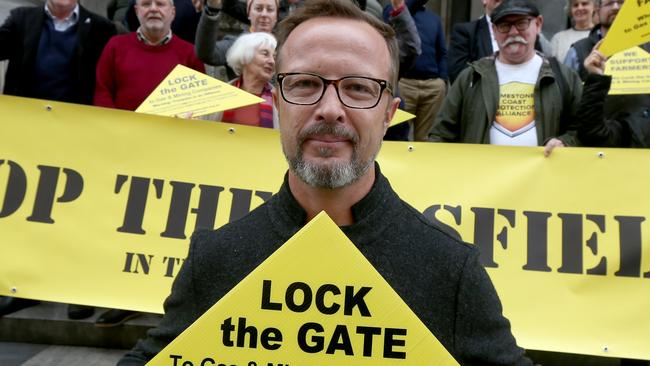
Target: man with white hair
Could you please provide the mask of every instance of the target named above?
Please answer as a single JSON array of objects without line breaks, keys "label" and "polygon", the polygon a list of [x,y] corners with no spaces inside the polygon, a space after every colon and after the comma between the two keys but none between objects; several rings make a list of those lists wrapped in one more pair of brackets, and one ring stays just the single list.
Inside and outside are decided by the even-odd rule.
[{"label": "man with white hair", "polygon": [[179,63],[201,72],[205,71],[204,65],[195,55],[193,45],[173,35],[170,27],[175,15],[175,8],[172,0],[137,0],[135,7],[136,13],[140,22],[140,27],[134,32],[114,37],[106,46],[97,66],[95,95],[94,104],[98,106],[130,110],[135,110]]},{"label": "man with white hair", "polygon": [[536,5],[531,0],[505,0],[492,13],[493,30],[500,49],[494,56],[484,58],[473,63],[461,73],[451,89],[435,122],[430,135],[432,141],[524,146],[572,146],[577,143],[573,132],[566,129],[570,116],[574,113],[581,94],[581,83],[576,73],[552,59],[548,59],[535,51],[535,41],[542,28],[543,20]]}]

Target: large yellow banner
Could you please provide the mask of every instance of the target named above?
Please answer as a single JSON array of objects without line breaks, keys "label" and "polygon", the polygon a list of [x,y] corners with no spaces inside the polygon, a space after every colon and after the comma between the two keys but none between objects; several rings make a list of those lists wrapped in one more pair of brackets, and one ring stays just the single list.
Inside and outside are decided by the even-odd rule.
[{"label": "large yellow banner", "polygon": [[[188,238],[196,227],[218,227],[241,216],[270,197],[280,185],[286,167],[276,131],[211,122],[187,120],[4,96],[0,98],[1,124],[0,169],[0,294],[74,303],[159,312],[187,252]],[[646,217],[650,207],[650,173],[647,169],[650,150],[568,148],[556,150],[550,158],[544,158],[540,148],[502,147],[454,144],[386,143],[379,158],[382,169],[400,196],[451,233],[478,246],[521,346],[534,349],[608,356],[650,359],[650,234]]]}]

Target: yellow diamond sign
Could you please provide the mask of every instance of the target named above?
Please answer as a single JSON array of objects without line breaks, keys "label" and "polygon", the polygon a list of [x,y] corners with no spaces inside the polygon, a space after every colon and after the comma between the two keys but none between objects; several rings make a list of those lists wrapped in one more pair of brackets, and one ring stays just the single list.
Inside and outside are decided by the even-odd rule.
[{"label": "yellow diamond sign", "polygon": [[136,110],[136,112],[174,117],[179,116],[183,117],[189,115],[197,117],[262,102],[263,99],[231,85],[187,67],[179,64],[170,73],[143,102]]},{"label": "yellow diamond sign", "polygon": [[315,366],[320,365],[430,365],[443,366],[459,365],[390,286],[326,214],[322,212],[251,273],[154,358],[147,365],[236,365],[240,366],[275,365]]}]

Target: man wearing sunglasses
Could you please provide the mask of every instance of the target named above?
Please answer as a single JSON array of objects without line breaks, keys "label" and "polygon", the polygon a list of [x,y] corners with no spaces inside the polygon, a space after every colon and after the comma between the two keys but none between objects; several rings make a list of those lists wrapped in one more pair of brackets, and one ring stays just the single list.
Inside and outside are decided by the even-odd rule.
[{"label": "man wearing sunglasses", "polygon": [[188,255],[165,304],[165,315],[159,326],[121,361],[120,365],[141,365],[181,332],[321,211],[325,211],[455,358],[462,364],[501,365],[532,365],[511,334],[509,322],[503,317],[501,305],[492,283],[480,263],[478,250],[447,235],[397,196],[375,162],[384,135],[399,102],[393,95],[398,71],[399,51],[392,27],[360,11],[350,0],[309,0],[281,23],[278,31],[277,86],[274,90],[274,102],[279,114],[281,143],[289,168],[279,192],[248,215],[215,231],[200,231],[194,234]]},{"label": "man wearing sunglasses", "polygon": [[493,30],[500,50],[493,55],[474,62],[460,74],[450,90],[430,134],[430,140],[440,142],[455,142],[518,146],[571,146],[576,144],[574,133],[566,128],[569,118],[576,110],[582,88],[577,74],[563,65],[546,58],[535,50],[535,41],[542,28],[543,20],[536,5],[531,0],[505,0],[492,13]]}]

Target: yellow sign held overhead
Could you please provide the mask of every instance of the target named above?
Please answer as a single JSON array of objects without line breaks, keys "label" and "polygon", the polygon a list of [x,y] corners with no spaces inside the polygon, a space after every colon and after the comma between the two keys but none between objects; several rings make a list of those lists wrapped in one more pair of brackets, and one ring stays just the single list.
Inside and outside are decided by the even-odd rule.
[{"label": "yellow sign held overhead", "polygon": [[[622,4],[614,22],[607,33],[606,37],[599,49],[605,56],[611,56],[620,51],[643,44],[650,41],[650,1],[642,0],[630,0]],[[616,6],[613,2],[610,6]]]},{"label": "yellow sign held overhead", "polygon": [[[322,212],[289,240],[147,364],[154,365],[189,364],[262,365],[274,364],[293,365],[426,365],[449,366],[458,364],[413,312],[328,216]],[[344,303],[350,299],[355,299],[353,304]]]},{"label": "yellow sign held overhead", "polygon": [[172,71],[156,88],[138,108],[136,112],[166,116],[182,116],[190,114],[192,118],[262,102],[264,100],[243,90],[187,67],[179,64]]},{"label": "yellow sign held overhead", "polygon": [[416,117],[416,115],[410,113],[400,109],[397,109],[390,123],[390,127],[409,120]]},{"label": "yellow sign held overhead", "polygon": [[612,82],[609,93],[610,95],[631,94],[641,94],[650,93],[650,54],[639,47],[634,47],[630,49],[616,54],[610,58],[607,62],[605,70],[605,74],[612,76]]}]

